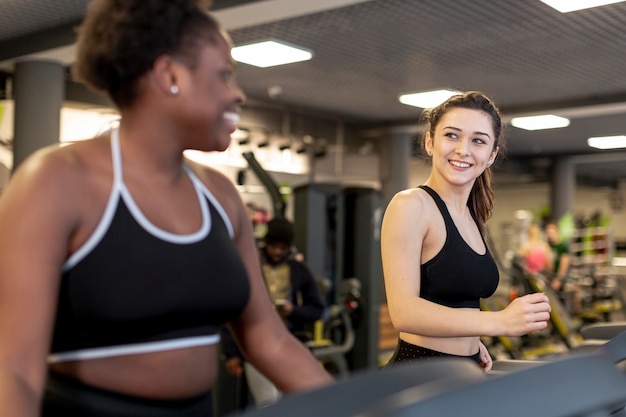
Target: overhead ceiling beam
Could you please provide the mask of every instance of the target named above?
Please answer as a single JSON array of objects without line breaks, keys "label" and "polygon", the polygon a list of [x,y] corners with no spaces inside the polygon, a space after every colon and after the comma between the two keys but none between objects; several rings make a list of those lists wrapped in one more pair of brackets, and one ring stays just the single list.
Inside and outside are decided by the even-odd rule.
[{"label": "overhead ceiling beam", "polygon": [[219,10],[213,13],[216,17],[227,30],[236,30],[289,19],[322,12],[361,3],[367,2],[372,0],[318,0],[314,1],[308,0],[270,0]]},{"label": "overhead ceiling beam", "polygon": [[620,92],[609,95],[590,97],[574,98],[552,102],[545,102],[535,105],[519,106],[500,109],[504,115],[505,122],[509,122],[512,117],[530,116],[549,113],[559,116],[575,119],[576,118],[592,117],[615,114],[621,114],[626,113],[626,92]]},{"label": "overhead ceiling beam", "polygon": [[[235,30],[298,17],[366,2],[372,0],[269,0],[216,10],[213,14],[226,30]],[[71,25],[67,25],[47,31],[30,35],[4,43],[0,55],[0,68],[12,72],[16,61],[22,59],[41,59],[52,60],[67,65],[71,64],[75,58],[75,27],[78,23]],[[5,44],[11,44],[12,48],[4,48]]]},{"label": "overhead ceiling beam", "polygon": [[618,162],[626,161],[626,152],[612,151],[610,152],[594,154],[578,155],[571,157],[571,161],[575,164],[599,163]]},{"label": "overhead ceiling beam", "polygon": [[5,68],[12,69],[15,59],[21,57],[28,57],[46,51],[54,51],[72,45],[76,39],[75,27],[79,22],[60,26],[58,27],[27,35],[1,43],[0,54],[0,67]]}]

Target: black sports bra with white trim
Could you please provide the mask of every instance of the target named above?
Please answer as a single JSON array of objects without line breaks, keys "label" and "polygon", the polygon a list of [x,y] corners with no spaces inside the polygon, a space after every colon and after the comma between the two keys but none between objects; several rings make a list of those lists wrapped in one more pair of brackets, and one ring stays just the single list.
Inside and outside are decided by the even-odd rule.
[{"label": "black sports bra with white trim", "polygon": [[143,215],[123,182],[121,156],[117,128],[111,136],[114,172],[114,185],[105,211],[95,231],[85,244],[69,258],[64,267],[58,301],[57,313],[49,362],[99,358],[120,355],[143,353],[218,343],[219,339],[219,327],[239,314],[246,306],[250,291],[247,273],[237,250],[232,241],[233,231],[230,221],[220,204],[189,168],[184,167],[195,186],[203,217],[203,224],[197,232],[185,235],[177,235],[158,228]]}]

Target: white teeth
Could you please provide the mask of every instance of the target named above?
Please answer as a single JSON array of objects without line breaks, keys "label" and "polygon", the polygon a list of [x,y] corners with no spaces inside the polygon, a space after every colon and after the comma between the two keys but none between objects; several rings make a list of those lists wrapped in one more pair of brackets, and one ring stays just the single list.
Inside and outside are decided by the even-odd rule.
[{"label": "white teeth", "polygon": [[225,112],[223,115],[224,119],[236,125],[239,123],[240,119],[240,115],[235,112]]},{"label": "white teeth", "polygon": [[463,168],[467,168],[471,166],[469,163],[465,163],[456,161],[450,161],[451,164],[458,167]]}]

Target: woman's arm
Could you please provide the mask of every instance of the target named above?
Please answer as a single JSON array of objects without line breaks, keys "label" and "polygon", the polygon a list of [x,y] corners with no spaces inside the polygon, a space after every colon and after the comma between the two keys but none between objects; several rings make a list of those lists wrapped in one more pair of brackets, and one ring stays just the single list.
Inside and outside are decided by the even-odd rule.
[{"label": "woman's arm", "polygon": [[265,375],[282,391],[289,392],[311,389],[330,383],[334,380],[323,368],[309,351],[296,338],[291,335],[276,312],[268,294],[262,274],[259,257],[250,222],[245,207],[231,181],[226,178],[216,180],[214,176],[213,184],[219,188],[220,201],[228,212],[235,230],[235,242],[248,272],[251,290],[249,302],[243,313],[230,326],[248,360]]},{"label": "woman's arm", "polygon": [[69,170],[62,158],[50,155],[47,151],[40,151],[23,163],[12,177],[0,200],[0,341],[0,415],[37,416],[46,376],[46,362],[55,314],[56,300],[62,264],[66,254],[69,235],[76,221],[73,194],[71,190],[75,185],[69,175]]}]

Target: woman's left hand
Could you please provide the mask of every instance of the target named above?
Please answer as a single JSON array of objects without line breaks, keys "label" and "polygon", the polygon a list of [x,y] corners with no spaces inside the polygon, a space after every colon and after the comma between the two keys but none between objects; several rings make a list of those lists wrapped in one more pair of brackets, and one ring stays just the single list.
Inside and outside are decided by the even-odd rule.
[{"label": "woman's left hand", "polygon": [[479,342],[479,348],[480,366],[482,370],[486,373],[490,371],[492,367],[493,363],[493,361],[485,345],[481,342]]}]

